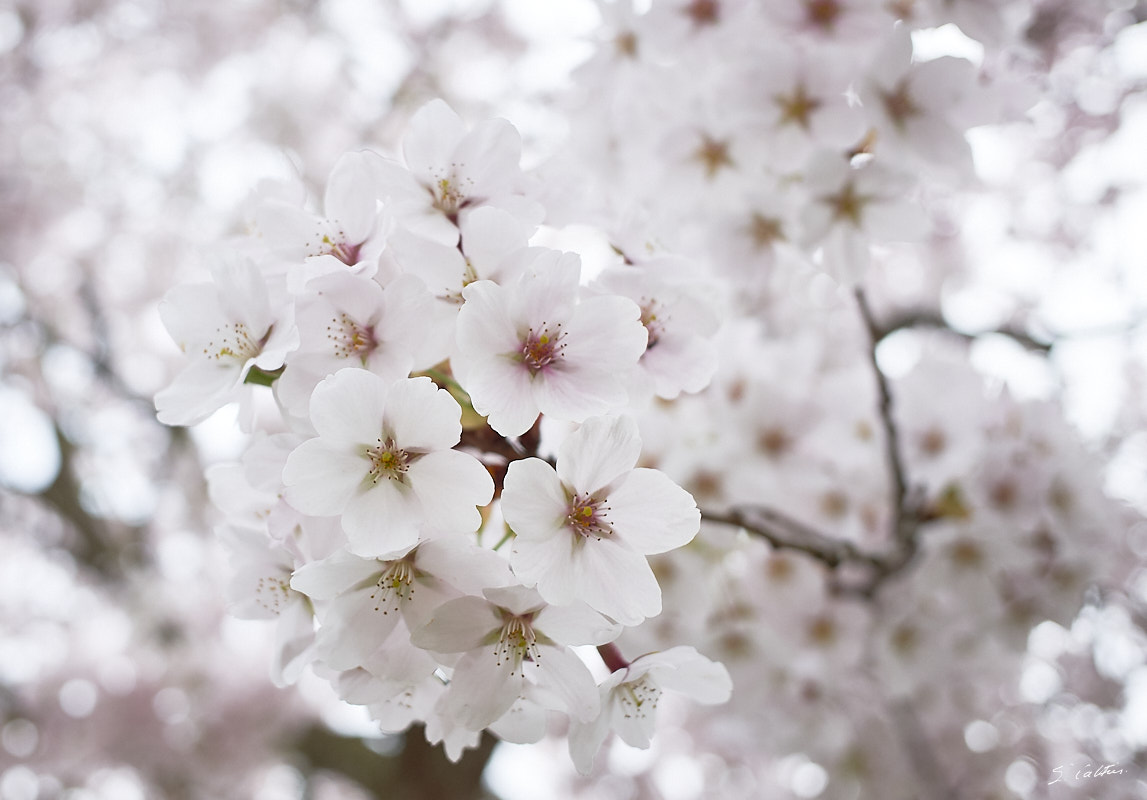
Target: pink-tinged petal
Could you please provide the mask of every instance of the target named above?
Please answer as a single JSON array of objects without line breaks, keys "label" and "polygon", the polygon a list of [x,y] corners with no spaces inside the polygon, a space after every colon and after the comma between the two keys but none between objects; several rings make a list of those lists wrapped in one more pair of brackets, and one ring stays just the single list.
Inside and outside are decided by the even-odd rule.
[{"label": "pink-tinged petal", "polygon": [[507,358],[485,359],[480,363],[460,381],[469,394],[475,410],[486,418],[490,427],[503,436],[520,436],[530,429],[538,417],[539,407],[535,401],[531,378],[527,369],[520,363]]},{"label": "pink-tinged petal", "polygon": [[561,699],[571,717],[583,722],[594,718],[600,711],[600,698],[591,674],[583,662],[570,649],[553,647],[542,647],[537,662],[540,668],[536,676],[540,685],[548,689]]},{"label": "pink-tinged petal", "polygon": [[284,496],[291,506],[302,513],[314,516],[328,516],[341,513],[359,488],[369,469],[369,464],[356,452],[345,445],[334,445],[320,438],[305,441],[288,456],[283,470]]},{"label": "pink-tinged petal", "polygon": [[335,164],[328,180],[324,200],[324,212],[326,217],[343,237],[343,241],[353,245],[360,244],[369,237],[378,221],[377,190],[370,163],[380,158],[371,152],[347,152]]},{"label": "pink-tinged petal", "polygon": [[565,357],[568,361],[606,372],[621,370],[636,364],[646,349],[648,341],[648,331],[642,323],[640,308],[630,299],[618,296],[600,296],[585,299],[577,306],[577,311],[565,326],[567,331]]},{"label": "pink-tinged petal", "polygon": [[657,684],[666,689],[681,693],[700,703],[708,705],[720,704],[728,701],[732,691],[732,681],[724,665],[710,660],[699,654],[693,647],[679,646],[641,659],[656,659],[655,665],[650,668],[650,672]]},{"label": "pink-tinged petal", "polygon": [[342,551],[337,551],[328,558],[305,565],[294,571],[291,580],[291,588],[317,600],[329,599],[349,590],[357,584],[381,572],[382,566],[376,559],[367,559]]},{"label": "pink-tinged petal", "polygon": [[252,337],[260,340],[274,320],[269,303],[267,283],[258,268],[248,260],[238,257],[220,264],[211,270],[217,287],[222,313],[232,322],[242,322],[246,324]]},{"label": "pink-tinged petal", "polygon": [[395,444],[402,449],[423,452],[448,449],[456,445],[461,436],[461,408],[448,391],[438,388],[428,376],[399,381],[391,386],[386,399],[385,421],[387,432],[394,437]]},{"label": "pink-tinged petal", "polygon": [[522,145],[520,135],[515,127],[504,119],[482,121],[459,141],[453,160],[457,163],[457,175],[463,185],[472,182],[474,192],[486,198],[500,191],[520,175],[520,162]]},{"label": "pink-tinged petal", "polygon": [[700,514],[691,495],[658,470],[639,468],[630,472],[608,498],[609,509],[608,520],[619,538],[635,551],[645,554],[661,553],[682,546],[692,540],[700,527]]},{"label": "pink-tinged petal", "polygon": [[202,421],[234,398],[233,393],[237,392],[242,376],[242,370],[237,363],[221,363],[200,360],[191,363],[174,379],[171,385],[156,394],[155,401],[159,422],[168,425],[193,425]]},{"label": "pink-tinged petal", "polygon": [[575,540],[579,535],[570,531],[565,535],[539,540],[515,539],[510,559],[510,565],[518,579],[526,586],[535,586],[539,594],[549,603],[564,605],[575,601],[580,595],[581,586],[576,582],[573,563],[574,549],[584,544]]},{"label": "pink-tinged petal", "polygon": [[418,542],[422,513],[421,505],[408,488],[383,478],[379,483],[353,497],[348,503],[342,518],[342,524],[353,553],[366,557],[383,557],[406,551]]},{"label": "pink-tinged petal", "polygon": [[[479,269],[490,270],[510,253],[526,246],[537,227],[501,209],[487,206],[477,208],[464,218],[461,224],[462,236],[467,256]],[[488,273],[481,273],[486,277],[490,277]]]},{"label": "pink-tinged petal", "polygon": [[569,729],[568,740],[569,753],[572,761],[580,774],[587,776],[591,773],[595,757],[610,730],[609,710],[605,709],[589,722],[584,723],[572,721]]},{"label": "pink-tinged petal", "polygon": [[573,488],[579,495],[591,494],[607,486],[623,474],[634,468],[641,453],[641,439],[636,423],[628,416],[614,417],[596,417],[587,419],[576,432],[566,438],[559,450],[557,471],[562,483]]},{"label": "pink-tinged petal", "polygon": [[587,540],[575,556],[576,580],[581,588],[581,598],[592,608],[626,626],[638,625],[646,618],[657,616],[662,611],[661,590],[652,571],[644,557],[604,537],[600,540]]},{"label": "pink-tinged petal", "polygon": [[554,468],[541,459],[529,458],[511,462],[507,468],[501,500],[503,516],[521,541],[532,539],[549,539],[565,528],[569,507],[569,500]]},{"label": "pink-tinged petal", "polygon": [[502,625],[500,614],[490,602],[478,597],[463,597],[448,602],[436,609],[427,623],[411,633],[411,641],[415,646],[432,652],[445,653],[466,652],[489,644],[489,652],[492,656],[497,635]]},{"label": "pink-tinged petal", "polygon": [[462,118],[441,99],[435,99],[423,106],[412,116],[402,145],[406,164],[419,180],[428,184],[448,175],[443,174],[454,160],[454,151],[466,131]]},{"label": "pink-tinged petal", "polygon": [[583,602],[579,601],[565,606],[549,605],[539,611],[535,619],[534,628],[558,643],[571,646],[580,645],[596,645],[605,644],[614,640],[621,634],[621,627],[611,622]]},{"label": "pink-tinged petal", "polygon": [[639,363],[654,378],[656,394],[664,399],[674,399],[683,391],[691,393],[699,392],[709,384],[718,364],[716,347],[711,341],[693,336],[678,336],[669,334],[662,336],[655,348],[648,349]]},{"label": "pink-tinged petal", "polygon": [[460,295],[466,275],[466,260],[456,246],[429,240],[400,230],[392,237],[391,247],[396,259],[407,272],[421,279],[432,293],[439,297]]},{"label": "pink-tinged petal", "polygon": [[568,363],[559,370],[553,370],[537,378],[533,383],[535,401],[540,412],[556,419],[580,422],[591,416],[602,414],[618,409],[627,402],[628,396],[619,379],[620,374],[579,367]]},{"label": "pink-tinged petal", "polygon": [[426,524],[433,528],[459,532],[476,530],[481,524],[481,515],[477,507],[487,505],[492,499],[494,487],[490,474],[482,464],[471,455],[453,450],[442,450],[426,454],[412,463],[407,474],[412,490],[421,502]]},{"label": "pink-tinged petal", "polygon": [[197,343],[201,346],[210,339],[216,329],[235,322],[225,317],[220,306],[217,286],[209,283],[176,286],[169,290],[159,304],[159,311],[163,324],[179,348],[185,351]]},{"label": "pink-tinged petal", "polygon": [[508,312],[506,289],[490,281],[478,281],[467,285],[463,291],[465,303],[458,313],[456,335],[460,354],[468,359],[518,353],[522,343],[515,323]]},{"label": "pink-tinged petal", "polygon": [[[481,730],[503,716],[521,695],[524,679],[521,671],[516,669],[512,659],[499,660],[492,645],[469,653],[460,659],[452,676],[447,704],[448,710],[460,724],[471,730]],[[536,669],[535,665],[526,662],[521,665],[521,669]]]},{"label": "pink-tinged petal", "polygon": [[309,409],[312,425],[321,437],[334,443],[374,445],[382,433],[383,411],[386,405],[386,386],[380,377],[361,369],[350,368],[341,370],[321,382],[312,393]]},{"label": "pink-tinged petal", "polygon": [[509,297],[509,314],[518,321],[528,320],[531,325],[547,324],[552,327],[558,324],[568,325],[577,301],[581,269],[580,258],[577,254],[539,248],[532,248],[533,257]]}]

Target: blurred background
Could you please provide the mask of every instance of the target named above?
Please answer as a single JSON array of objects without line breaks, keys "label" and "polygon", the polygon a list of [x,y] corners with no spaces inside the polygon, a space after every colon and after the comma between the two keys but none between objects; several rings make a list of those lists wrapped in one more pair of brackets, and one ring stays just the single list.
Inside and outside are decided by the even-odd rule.
[{"label": "blurred background", "polygon": [[[601,13],[591,0],[208,0],[5,0],[0,9],[0,799],[260,798],[540,797],[534,778],[565,757],[561,743],[547,742],[528,752],[487,741],[453,767],[421,735],[380,737],[362,714],[338,702],[324,681],[305,678],[297,690],[276,690],[267,679],[270,630],[228,617],[222,603],[225,569],[215,547],[202,469],[241,452],[234,415],[226,409],[190,431],[157,424],[151,399],[182,362],[159,320],[155,305],[170,286],[207,277],[206,248],[242,230],[242,204],[260,178],[298,176],[317,189],[341,153],[364,146],[392,151],[414,109],[440,96],[470,119],[505,115],[524,133],[526,167],[551,155],[567,130],[555,100],[569,86],[571,70],[590,56]],[[962,330],[986,329],[1018,309],[1032,310],[1058,339],[1052,358],[1037,358],[1010,337],[981,337],[972,361],[1019,396],[1057,400],[1107,466],[1105,488],[1130,508],[1146,511],[1147,225],[1147,34],[1142,3],[1033,3],[1057,26],[1048,63],[1052,92],[1022,125],[973,132],[976,167],[987,188],[969,208],[967,225],[979,225],[969,279],[946,295],[947,321]],[[1147,746],[1147,676],[1144,628],[1147,574],[1133,565],[1147,557],[1147,527],[1139,524],[1126,537],[1131,560],[1118,592],[1093,597],[1078,620],[1035,629],[1025,684],[1029,701],[1059,710],[1045,716],[1048,737],[1064,729],[1131,763]],[[694,798],[690,768],[616,757],[609,796]],[[907,335],[886,340],[881,363],[894,373],[918,345]],[[793,764],[785,767],[797,796],[816,796],[819,777]],[[991,734],[975,728],[967,746],[988,748]],[[1041,783],[1020,769],[1017,786]]]}]

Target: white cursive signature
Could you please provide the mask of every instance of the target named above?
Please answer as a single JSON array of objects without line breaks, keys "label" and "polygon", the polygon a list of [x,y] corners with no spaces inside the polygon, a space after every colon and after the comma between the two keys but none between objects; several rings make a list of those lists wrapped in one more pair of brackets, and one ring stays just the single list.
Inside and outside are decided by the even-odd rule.
[{"label": "white cursive signature", "polygon": [[[1075,772],[1075,779],[1094,778],[1110,775],[1119,775],[1124,773],[1123,769],[1117,764],[1104,764],[1094,768],[1090,763]],[[1055,779],[1047,784],[1052,785],[1064,780],[1066,775],[1070,775],[1070,769],[1077,765],[1069,764],[1054,768]]]}]

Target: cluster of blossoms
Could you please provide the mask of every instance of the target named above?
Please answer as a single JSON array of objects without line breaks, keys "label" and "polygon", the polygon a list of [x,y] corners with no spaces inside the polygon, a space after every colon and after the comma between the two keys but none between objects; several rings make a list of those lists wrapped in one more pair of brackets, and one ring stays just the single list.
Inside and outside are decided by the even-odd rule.
[{"label": "cluster of blossoms", "polygon": [[[190,363],[155,400],[161,421],[194,425],[230,401],[241,403],[243,424],[256,434],[242,461],[209,469],[211,495],[227,517],[220,534],[236,566],[232,598],[237,615],[279,620],[275,679],[290,683],[309,663],[329,678],[346,700],[367,706],[385,730],[400,731],[417,721],[456,758],[487,729],[512,742],[537,742],[551,713],[566,715],[579,733],[570,739],[574,760],[586,771],[611,725],[628,741],[648,745],[662,689],[718,704],[732,691],[726,670],[686,646],[647,654],[628,664],[613,643],[622,631],[662,612],[661,589],[646,557],[687,545],[698,532],[701,516],[691,496],[660,471],[638,466],[643,449],[634,413],[660,399],[703,388],[715,369],[715,312],[691,291],[679,265],[618,265],[586,284],[578,256],[528,244],[544,215],[519,167],[521,144],[515,128],[498,119],[469,129],[445,103],[435,100],[413,116],[400,163],[370,152],[349,153],[332,169],[321,211],[311,209],[296,186],[264,185],[250,202],[251,237],[235,246],[208,283],[172,289],[160,308],[164,321]],[[610,668],[599,686],[576,646],[599,646]],[[278,414],[258,414],[256,392],[271,392]]]},{"label": "cluster of blossoms", "polygon": [[[841,798],[895,785],[911,796],[938,776],[970,775],[969,792],[999,786],[1026,745],[1019,737],[973,752],[961,739],[971,722],[1008,727],[997,706],[1020,680],[1027,634],[1043,620],[1071,620],[1091,583],[1112,572],[1123,520],[1057,407],[1019,402],[992,387],[943,333],[917,340],[922,357],[897,381],[878,371],[874,348],[899,327],[872,319],[939,307],[946,268],[925,269],[944,249],[934,225],[954,193],[974,179],[967,129],[1021,111],[1027,94],[990,75],[1017,57],[1001,44],[1020,23],[1005,3],[976,2],[978,28],[958,2],[668,0],[639,15],[626,4],[602,4],[607,30],[597,54],[582,68],[569,148],[532,175],[521,172],[519,134],[504,120],[467,127],[441,100],[414,115],[398,162],[367,151],[346,155],[332,171],[320,212],[310,207],[300,186],[263,186],[249,205],[250,238],[236,245],[211,284],[174,289],[161,311],[192,364],[156,399],[161,421],[193,425],[229,401],[241,403],[243,424],[258,431],[241,463],[214,467],[209,477],[236,565],[235,612],[280,620],[275,676],[288,683],[309,663],[391,732],[418,722],[455,757],[486,729],[511,742],[540,741],[552,716],[566,716],[572,761],[585,774],[611,728],[627,744],[648,747],[659,697],[666,690],[718,705],[737,687],[736,710],[690,712],[690,730],[745,782],[719,785],[722,797],[776,795],[793,788],[776,764],[793,753],[814,761]],[[578,222],[605,231],[617,262],[586,276],[578,255],[531,245],[540,226]],[[913,33],[950,23],[983,39],[984,66],[953,56],[918,59]],[[274,396],[276,414],[256,414],[255,391]]]}]

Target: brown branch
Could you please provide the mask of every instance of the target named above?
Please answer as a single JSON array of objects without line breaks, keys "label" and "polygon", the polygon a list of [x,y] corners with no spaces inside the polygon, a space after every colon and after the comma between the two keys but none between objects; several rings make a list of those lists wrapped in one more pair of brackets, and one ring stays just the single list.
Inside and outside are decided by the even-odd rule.
[{"label": "brown branch", "polygon": [[915,532],[919,524],[919,516],[916,509],[910,505],[907,475],[902,458],[897,424],[892,412],[892,397],[888,382],[877,362],[876,351],[881,335],[862,288],[857,287],[855,292],[858,308],[870,338],[870,345],[867,350],[869,362],[877,383],[879,398],[878,409],[884,432],[885,457],[889,474],[892,483],[893,539],[903,547],[914,549]]},{"label": "brown branch", "polygon": [[975,333],[969,333],[955,329],[945,320],[940,312],[925,310],[902,311],[879,325],[874,325],[871,329],[876,341],[880,341],[897,331],[912,328],[930,328],[969,341],[974,341],[985,335],[1001,335],[1010,338],[1029,350],[1035,352],[1046,353],[1050,351],[1059,337],[1053,337],[1049,340],[1039,339],[1016,325],[1008,325]]},{"label": "brown branch", "polygon": [[710,522],[732,525],[765,539],[776,549],[798,550],[833,568],[849,562],[874,565],[879,558],[862,552],[849,542],[828,536],[774,509],[761,506],[737,506],[724,513],[702,511],[703,519]]}]

